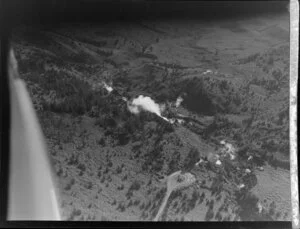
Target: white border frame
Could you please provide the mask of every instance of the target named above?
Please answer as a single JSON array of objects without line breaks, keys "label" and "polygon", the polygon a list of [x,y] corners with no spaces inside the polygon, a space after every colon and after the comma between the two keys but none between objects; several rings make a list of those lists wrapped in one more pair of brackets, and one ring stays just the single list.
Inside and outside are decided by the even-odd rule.
[{"label": "white border frame", "polygon": [[290,164],[291,186],[291,195],[292,217],[292,228],[299,228],[299,203],[298,180],[298,173],[297,154],[298,150],[297,139],[297,97],[298,75],[298,70],[299,32],[299,4],[297,0],[290,0],[289,10],[290,12],[290,106],[289,110],[290,114]]}]

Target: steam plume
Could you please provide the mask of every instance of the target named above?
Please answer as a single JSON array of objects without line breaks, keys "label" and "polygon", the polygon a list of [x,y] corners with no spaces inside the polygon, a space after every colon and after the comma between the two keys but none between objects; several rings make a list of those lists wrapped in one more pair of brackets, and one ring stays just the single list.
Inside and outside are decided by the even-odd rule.
[{"label": "steam plume", "polygon": [[104,87],[109,93],[113,91],[113,88],[104,82],[103,83]]},{"label": "steam plume", "polygon": [[141,113],[139,112],[143,110],[149,112],[154,113],[158,116],[167,121],[170,122],[170,120],[165,117],[162,116],[161,113],[164,108],[164,106],[158,104],[153,100],[149,97],[141,95],[140,96],[132,101],[133,102],[128,102],[127,104],[129,111],[135,114]]},{"label": "steam plume", "polygon": [[154,113],[159,116],[161,116],[161,112],[159,104],[155,103],[150,97],[145,97],[142,95],[139,96],[139,97],[135,99],[130,103],[128,104],[128,108],[130,112],[137,114],[138,113],[142,110],[148,111],[152,113]]},{"label": "steam plume", "polygon": [[175,106],[178,107],[180,106],[183,101],[183,98],[180,96],[179,96],[176,101]]}]

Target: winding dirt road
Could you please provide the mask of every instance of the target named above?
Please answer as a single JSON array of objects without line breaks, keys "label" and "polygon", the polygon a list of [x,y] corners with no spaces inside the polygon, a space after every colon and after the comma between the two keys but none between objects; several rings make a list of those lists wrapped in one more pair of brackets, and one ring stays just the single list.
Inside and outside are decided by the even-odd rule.
[{"label": "winding dirt road", "polygon": [[170,196],[173,191],[190,185],[196,181],[195,176],[190,173],[183,173],[180,171],[176,171],[167,177],[167,191],[164,198],[162,203],[156,216],[153,220],[154,221],[158,221],[162,214],[164,210],[168,200]]}]

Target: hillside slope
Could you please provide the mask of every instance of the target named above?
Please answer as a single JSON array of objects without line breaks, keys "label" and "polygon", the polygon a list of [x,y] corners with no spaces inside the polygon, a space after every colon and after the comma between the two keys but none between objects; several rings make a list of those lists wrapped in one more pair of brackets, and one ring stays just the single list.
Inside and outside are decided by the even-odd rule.
[{"label": "hillside slope", "polygon": [[[266,18],[245,19],[240,21],[208,22],[194,20],[150,21],[96,25],[66,25],[59,28],[35,28],[23,27],[14,31],[13,44],[19,64],[20,75],[26,82],[42,125],[61,192],[60,202],[64,218],[70,220],[153,220],[167,190],[162,178],[178,170],[188,171],[195,175],[197,182],[191,186],[173,193],[162,216],[163,220],[290,220],[290,193],[282,190],[289,190],[289,112],[289,69],[288,16],[277,15]],[[143,109],[135,113],[129,109],[129,104],[140,95],[147,96],[159,106],[160,115]],[[220,144],[223,139],[234,147],[234,159],[225,154],[224,145]],[[275,177],[275,182],[269,182],[268,176]],[[215,164],[218,159],[222,164]],[[200,160],[205,161],[195,165]]]}]

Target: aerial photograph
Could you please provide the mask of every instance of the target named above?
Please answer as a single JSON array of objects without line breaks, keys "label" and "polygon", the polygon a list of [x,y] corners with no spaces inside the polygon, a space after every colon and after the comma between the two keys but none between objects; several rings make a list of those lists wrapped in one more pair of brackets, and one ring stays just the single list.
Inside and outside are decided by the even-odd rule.
[{"label": "aerial photograph", "polygon": [[59,190],[58,201],[63,220],[72,221],[291,221],[290,153],[289,148],[289,69],[290,39],[288,2],[271,2],[275,10],[250,7],[250,2],[221,2],[208,3],[181,1],[144,2],[132,1],[133,7],[114,5],[99,9],[95,7],[91,13],[99,15],[83,20],[65,20],[58,23],[25,23],[15,28],[10,41],[18,64],[19,77],[25,81],[45,138],[56,184]]}]

